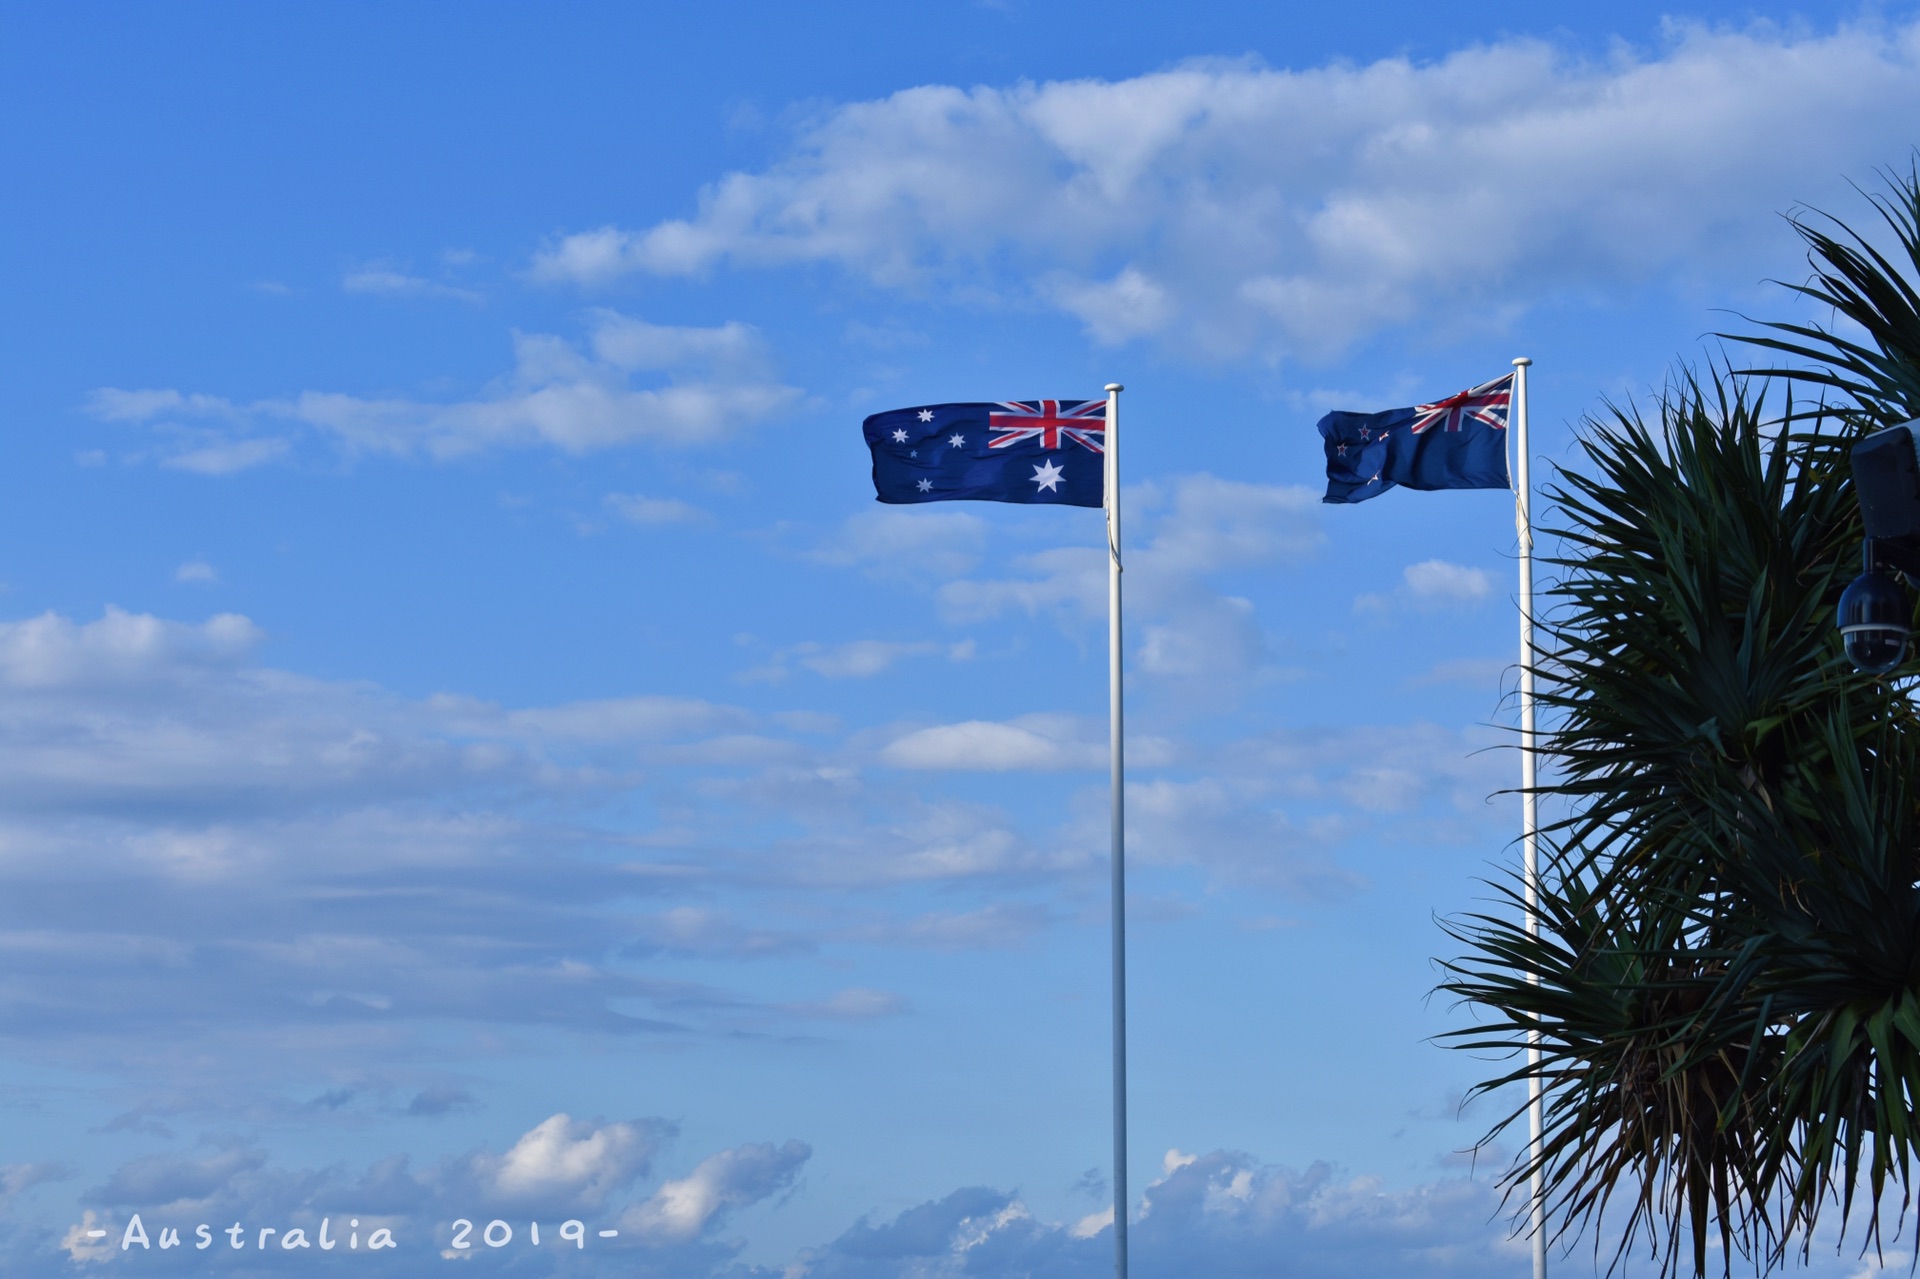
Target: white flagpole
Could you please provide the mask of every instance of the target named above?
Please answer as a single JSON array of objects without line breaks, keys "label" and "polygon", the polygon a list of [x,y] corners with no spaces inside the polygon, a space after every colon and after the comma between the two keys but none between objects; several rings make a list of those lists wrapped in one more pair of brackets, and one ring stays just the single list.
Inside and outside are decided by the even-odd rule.
[{"label": "white flagpole", "polygon": [[1115,1272],[1117,1279],[1128,1278],[1127,1084],[1126,1079],[1126,992],[1122,639],[1119,472],[1117,446],[1118,399],[1122,384],[1106,384],[1107,402],[1104,441],[1104,499],[1109,560],[1110,758],[1111,776],[1110,842],[1112,969],[1112,1073]]},{"label": "white flagpole", "polygon": [[[1515,370],[1514,400],[1517,454],[1516,517],[1519,541],[1520,645],[1520,684],[1523,828],[1523,870],[1527,932],[1532,939],[1539,937],[1539,899],[1535,740],[1536,729],[1532,653],[1533,582],[1530,468],[1527,391],[1530,357],[1514,358]],[[1547,1279],[1544,1170],[1539,1166],[1544,1126],[1542,1087],[1538,1072],[1542,1056],[1538,1029],[1528,1031],[1529,1158],[1532,1163],[1529,1222],[1534,1279]]]}]

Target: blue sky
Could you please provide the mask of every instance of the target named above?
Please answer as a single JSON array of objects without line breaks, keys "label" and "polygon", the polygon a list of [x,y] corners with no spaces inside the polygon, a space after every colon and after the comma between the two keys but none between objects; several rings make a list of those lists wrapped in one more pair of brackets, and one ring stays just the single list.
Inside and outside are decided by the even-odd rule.
[{"label": "blue sky", "polygon": [[[1564,460],[1579,416],[1642,396],[1736,313],[1796,314],[1772,279],[1803,269],[1781,214],[1804,202],[1857,216],[1876,165],[1905,163],[1920,113],[1920,14],[1900,6],[990,5],[165,6],[8,6],[0,56],[5,460],[0,493],[0,1251],[7,1274],[421,1272],[461,1218],[514,1222],[513,1243],[454,1254],[501,1273],[860,1277],[1106,1273],[1105,633],[1098,513],[957,503],[897,510],[873,503],[859,419],[924,402],[1126,392],[1136,1274],[1520,1275],[1491,1181],[1512,1145],[1465,1157],[1497,1109],[1460,1100],[1488,1068],[1429,1042],[1462,1016],[1430,993],[1449,915],[1512,862],[1513,519],[1502,493],[1393,494],[1358,508],[1321,506],[1318,415],[1431,400],[1534,358],[1535,454]],[[388,1225],[393,1252],[193,1251],[194,1224],[314,1231],[322,1217]],[[181,1251],[117,1247],[133,1213],[188,1234]],[[1852,1279],[1877,1268],[1821,1252],[1811,1270]],[[590,1248],[554,1245],[564,1218],[587,1223]]]}]

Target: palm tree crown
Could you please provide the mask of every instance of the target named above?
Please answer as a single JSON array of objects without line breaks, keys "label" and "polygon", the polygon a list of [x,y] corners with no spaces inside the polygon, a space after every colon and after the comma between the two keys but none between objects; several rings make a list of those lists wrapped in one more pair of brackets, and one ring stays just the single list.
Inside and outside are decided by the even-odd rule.
[{"label": "palm tree crown", "polygon": [[[1649,1246],[1663,1274],[1706,1274],[1714,1238],[1725,1269],[1737,1254],[1765,1270],[1808,1241],[1823,1207],[1864,1208],[1867,1242],[1878,1241],[1880,1214],[1909,1204],[1920,1125],[1920,723],[1899,679],[1857,675],[1844,661],[1832,620],[1838,595],[1856,569],[1861,532],[1845,452],[1861,433],[1920,413],[1920,172],[1874,200],[1900,248],[1891,258],[1837,221],[1810,214],[1791,221],[1810,249],[1811,283],[1786,286],[1860,326],[1864,339],[1807,323],[1773,323],[1737,340],[1806,366],[1679,373],[1647,412],[1619,406],[1586,421],[1576,458],[1546,492],[1558,515],[1555,579],[1531,659],[1549,727],[1541,736],[1542,795],[1558,805],[1542,875],[1537,932],[1528,930],[1517,886],[1496,885],[1506,907],[1448,923],[1466,954],[1446,964],[1443,987],[1479,1010],[1476,1025],[1448,1036],[1457,1047],[1519,1054],[1537,1031],[1542,1058],[1482,1082],[1481,1092],[1538,1077],[1547,1101],[1539,1164],[1560,1233],[1613,1225],[1620,1250]],[[1536,1163],[1522,1156],[1505,1173],[1510,1196],[1528,1184]]]}]

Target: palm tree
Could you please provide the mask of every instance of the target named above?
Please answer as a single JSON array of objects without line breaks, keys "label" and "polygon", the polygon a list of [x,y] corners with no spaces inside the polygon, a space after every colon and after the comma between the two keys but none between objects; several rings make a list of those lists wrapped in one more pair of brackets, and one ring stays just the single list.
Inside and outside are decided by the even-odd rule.
[{"label": "palm tree", "polygon": [[[1722,1269],[1737,1255],[1765,1270],[1807,1245],[1823,1210],[1862,1211],[1864,1245],[1878,1243],[1882,1213],[1911,1205],[1920,1122],[1920,720],[1899,679],[1858,675],[1845,663],[1832,622],[1838,594],[1855,571],[1861,532],[1845,452],[1861,433],[1920,413],[1920,171],[1873,199],[1905,258],[1899,266],[1841,223],[1814,213],[1790,219],[1810,250],[1811,282],[1785,286],[1858,324],[1863,338],[1813,324],[1777,322],[1735,339],[1804,366],[1679,373],[1647,412],[1617,406],[1583,424],[1578,459],[1547,492],[1560,518],[1555,578],[1533,661],[1550,730],[1541,736],[1545,796],[1561,813],[1548,827],[1537,936],[1526,929],[1519,888],[1496,884],[1505,907],[1448,922],[1466,954],[1446,964],[1443,986],[1478,1010],[1477,1024],[1447,1037],[1458,1047],[1518,1055],[1537,1031],[1542,1057],[1482,1082],[1483,1093],[1538,1077],[1547,1102],[1539,1165],[1558,1233],[1616,1239],[1615,1263],[1644,1246],[1663,1273],[1705,1275],[1716,1236]],[[1505,1172],[1508,1196],[1524,1195],[1537,1163],[1521,1156]],[[1489,1140],[1526,1113],[1505,1113]]]}]

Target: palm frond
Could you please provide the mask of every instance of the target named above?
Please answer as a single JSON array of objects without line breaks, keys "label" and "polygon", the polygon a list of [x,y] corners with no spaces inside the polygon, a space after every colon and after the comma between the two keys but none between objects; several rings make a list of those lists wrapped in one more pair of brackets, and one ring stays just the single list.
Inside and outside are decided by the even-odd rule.
[{"label": "palm frond", "polygon": [[1771,366],[1744,370],[1757,375],[1789,376],[1837,390],[1857,404],[1863,417],[1886,425],[1920,417],[1920,164],[1920,162],[1917,157],[1904,177],[1890,172],[1883,175],[1888,191],[1867,197],[1891,234],[1896,249],[1892,258],[1836,218],[1813,210],[1788,219],[1807,246],[1813,274],[1806,284],[1783,284],[1790,292],[1816,303],[1860,327],[1866,339],[1854,341],[1826,326],[1772,321],[1756,323],[1775,334],[1722,334],[1718,336],[1805,362],[1799,366]]}]

